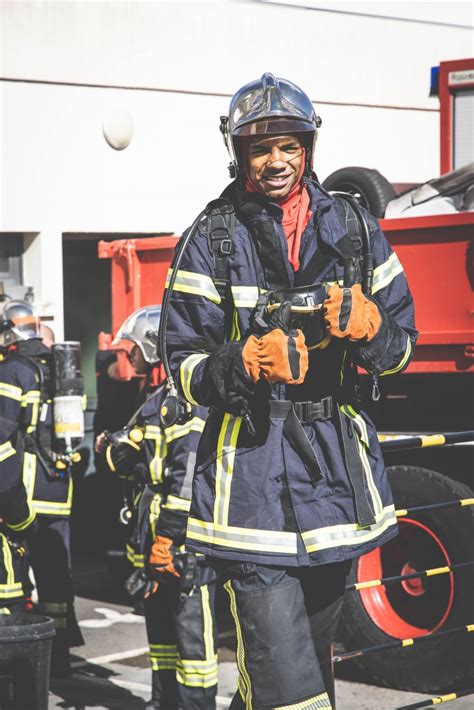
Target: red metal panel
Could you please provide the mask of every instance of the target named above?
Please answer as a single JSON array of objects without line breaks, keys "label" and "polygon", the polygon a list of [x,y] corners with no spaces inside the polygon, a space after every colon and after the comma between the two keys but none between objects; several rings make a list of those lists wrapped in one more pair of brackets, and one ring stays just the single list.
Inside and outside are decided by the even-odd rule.
[{"label": "red metal panel", "polygon": [[167,273],[178,237],[172,236],[116,240],[112,242],[99,242],[98,248],[99,258],[112,258],[112,332],[115,334],[127,316],[142,306],[161,303]]},{"label": "red metal panel", "polygon": [[447,173],[453,169],[453,141],[452,130],[453,108],[453,96],[456,91],[460,91],[473,85],[472,84],[454,85],[450,85],[450,81],[449,76],[451,72],[470,70],[474,70],[474,58],[444,62],[440,62],[439,80],[440,120],[440,174]]},{"label": "red metal panel", "polygon": [[413,361],[407,372],[458,372],[474,370],[474,362],[469,347],[473,341],[473,306],[472,302],[474,275],[473,262],[473,238],[474,212],[458,214],[395,219],[379,221],[383,230],[403,265],[415,302],[417,327],[420,334]]}]

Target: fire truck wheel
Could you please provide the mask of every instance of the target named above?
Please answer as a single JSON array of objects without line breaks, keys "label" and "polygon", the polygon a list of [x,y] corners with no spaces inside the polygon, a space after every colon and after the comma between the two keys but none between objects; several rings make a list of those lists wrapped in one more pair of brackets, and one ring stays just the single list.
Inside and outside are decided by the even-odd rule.
[{"label": "fire truck wheel", "polygon": [[376,170],[362,167],[348,167],[337,170],[332,173],[324,180],[322,184],[325,189],[329,191],[342,191],[347,192],[354,196],[360,204],[376,217],[383,217],[388,202],[395,198],[395,192],[390,182]]},{"label": "fire truck wheel", "polygon": [[[406,690],[434,693],[447,692],[465,687],[474,673],[474,653],[473,634],[467,632],[444,636],[417,645],[416,638],[467,626],[474,622],[473,605],[474,566],[465,566],[452,573],[431,575],[364,590],[347,592],[343,609],[341,633],[347,652],[404,639],[414,639],[414,644],[388,651],[378,652],[350,661],[380,684]],[[353,583],[401,575],[468,562],[474,560],[473,529],[473,506],[458,506],[408,514],[399,518],[399,536],[384,546],[354,561],[348,582]],[[418,467],[397,466],[387,469],[397,510],[426,505],[474,498],[471,489],[436,472]]]}]

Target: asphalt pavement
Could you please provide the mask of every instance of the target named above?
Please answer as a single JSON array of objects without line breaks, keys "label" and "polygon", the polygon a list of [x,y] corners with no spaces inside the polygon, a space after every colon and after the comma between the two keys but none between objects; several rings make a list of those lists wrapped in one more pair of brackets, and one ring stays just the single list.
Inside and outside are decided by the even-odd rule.
[{"label": "asphalt pavement", "polygon": [[[63,680],[51,679],[49,708],[82,710],[97,708],[132,710],[143,708],[144,700],[149,698],[151,673],[148,666],[147,645],[144,617],[134,613],[122,589],[120,559],[109,558],[108,565],[102,558],[82,555],[75,559],[76,610],[85,641],[84,646],[73,649],[73,677]],[[337,710],[394,710],[430,697],[426,695],[378,687],[357,681],[357,677],[350,674],[343,679],[336,679]],[[227,710],[236,687],[235,641],[229,616],[221,613],[219,628],[219,663],[218,710]],[[474,708],[474,696],[453,700],[446,706],[455,710]]]}]

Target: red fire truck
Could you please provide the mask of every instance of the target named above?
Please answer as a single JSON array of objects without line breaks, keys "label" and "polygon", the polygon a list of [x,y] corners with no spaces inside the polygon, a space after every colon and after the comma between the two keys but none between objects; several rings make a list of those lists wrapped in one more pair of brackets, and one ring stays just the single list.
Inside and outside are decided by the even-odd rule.
[{"label": "red fire truck", "polygon": [[[383,230],[402,263],[414,296],[419,339],[413,360],[404,375],[383,381],[383,399],[369,410],[385,440],[404,435],[472,429],[472,373],[474,369],[474,352],[472,324],[474,189],[473,139],[474,59],[441,63],[433,75],[433,91],[440,99],[441,177],[396,196],[393,187],[377,171],[365,168],[342,168],[323,182],[328,189],[349,191],[378,217]],[[359,654],[354,661],[369,678],[394,687],[431,692],[462,688],[472,676],[473,648],[469,626],[473,621],[473,518],[472,447],[466,444],[448,447],[427,446],[442,440],[425,436],[420,449],[385,454],[399,518],[400,535],[384,547],[360,558],[353,566],[350,583],[358,588],[346,594],[341,637],[347,651],[389,644],[397,646],[385,652]],[[114,333],[126,317],[140,306],[156,303],[162,290],[177,237],[171,235],[99,243],[99,257],[112,259],[112,329]],[[109,348],[112,335],[100,333],[99,348]],[[131,377],[126,359],[119,353],[122,376]],[[401,576],[405,579],[381,584],[377,580]],[[429,643],[416,643],[420,638],[433,635]]]}]

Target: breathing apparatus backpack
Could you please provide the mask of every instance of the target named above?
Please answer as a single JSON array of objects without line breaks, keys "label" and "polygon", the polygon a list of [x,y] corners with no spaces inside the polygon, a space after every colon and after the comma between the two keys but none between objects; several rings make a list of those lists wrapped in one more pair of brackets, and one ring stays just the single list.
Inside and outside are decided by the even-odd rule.
[{"label": "breathing apparatus backpack", "polygon": [[[51,353],[33,357],[28,355],[14,353],[12,357],[30,366],[34,371],[39,383],[40,397],[38,421],[33,434],[26,434],[26,449],[30,448],[40,459],[51,476],[60,478],[68,468],[82,458],[77,450],[84,437],[84,381],[81,370],[80,343],[73,340],[53,345]],[[52,416],[48,413],[51,407]]]}]

